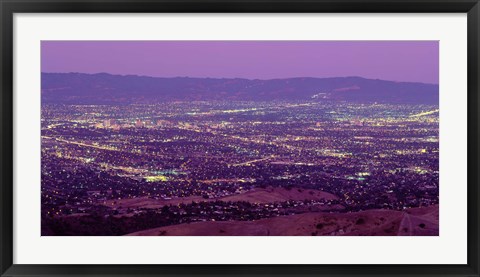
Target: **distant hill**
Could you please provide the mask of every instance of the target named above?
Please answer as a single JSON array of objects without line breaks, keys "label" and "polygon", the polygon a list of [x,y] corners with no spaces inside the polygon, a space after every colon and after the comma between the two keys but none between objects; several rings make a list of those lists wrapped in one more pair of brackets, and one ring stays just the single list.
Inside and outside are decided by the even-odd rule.
[{"label": "distant hill", "polygon": [[420,83],[398,82],[368,79],[356,77],[320,78],[295,78],[264,80],[204,78],[193,78],[185,77],[165,78],[128,75],[113,75],[105,73],[94,74],[72,73],[42,73],[42,103],[87,104],[112,104],[151,103],[169,101],[226,100],[233,101],[238,100],[247,101],[300,100],[333,101],[338,100],[354,102],[361,102],[438,104],[439,94],[438,85]]}]

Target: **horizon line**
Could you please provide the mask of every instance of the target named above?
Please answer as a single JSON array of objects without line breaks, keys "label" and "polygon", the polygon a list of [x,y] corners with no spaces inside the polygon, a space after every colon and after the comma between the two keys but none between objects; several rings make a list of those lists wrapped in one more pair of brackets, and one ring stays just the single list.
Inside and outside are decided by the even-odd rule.
[{"label": "horizon line", "polygon": [[370,78],[359,76],[346,76],[324,77],[299,76],[297,77],[281,77],[277,78],[265,79],[255,78],[255,79],[240,77],[204,77],[182,76],[173,76],[169,77],[161,76],[156,76],[133,74],[118,74],[106,72],[87,73],[85,72],[75,72],[72,71],[68,72],[41,72],[41,74],[75,74],[96,75],[105,74],[109,75],[118,76],[131,76],[153,78],[180,78],[203,79],[237,79],[266,81],[288,79],[294,79],[305,78],[318,79],[341,78],[358,78],[370,80],[375,80],[391,82],[400,83],[415,83],[420,84],[435,85],[439,86],[439,83],[433,83],[414,81],[408,81],[388,80],[376,78]]}]

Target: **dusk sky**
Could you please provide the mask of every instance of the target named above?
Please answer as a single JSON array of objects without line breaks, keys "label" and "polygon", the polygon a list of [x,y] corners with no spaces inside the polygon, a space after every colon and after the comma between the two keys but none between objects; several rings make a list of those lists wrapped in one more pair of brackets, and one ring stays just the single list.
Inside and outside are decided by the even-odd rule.
[{"label": "dusk sky", "polygon": [[439,84],[439,43],[435,41],[41,41],[41,72],[68,72],[126,74],[166,77],[186,76],[191,77],[269,79],[296,77],[332,77],[355,76],[376,79],[432,83]]}]

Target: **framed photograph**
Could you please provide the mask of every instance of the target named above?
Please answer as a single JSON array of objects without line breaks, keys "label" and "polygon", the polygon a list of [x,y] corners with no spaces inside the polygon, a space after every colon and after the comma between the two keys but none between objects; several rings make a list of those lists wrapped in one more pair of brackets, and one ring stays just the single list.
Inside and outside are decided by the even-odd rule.
[{"label": "framed photograph", "polygon": [[215,276],[350,276],[379,274],[383,276],[479,276],[479,190],[479,6],[478,1],[343,1],[169,1],[163,0],[141,1],[1,1],[1,170],[1,276]]}]

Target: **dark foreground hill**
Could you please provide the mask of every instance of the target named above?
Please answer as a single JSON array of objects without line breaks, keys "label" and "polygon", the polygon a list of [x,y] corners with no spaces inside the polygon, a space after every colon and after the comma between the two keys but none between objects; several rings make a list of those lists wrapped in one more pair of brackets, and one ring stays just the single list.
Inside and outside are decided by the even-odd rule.
[{"label": "dark foreground hill", "polygon": [[300,214],[262,219],[255,221],[212,221],[189,223],[156,228],[135,232],[127,235],[134,236],[311,236],[330,236],[334,235],[347,236],[439,236],[439,220],[438,205],[428,207],[411,208],[404,211],[386,210],[372,210],[350,213],[325,213],[321,212]]},{"label": "dark foreground hill", "polygon": [[93,74],[71,73],[42,73],[42,103],[89,104],[114,104],[151,103],[169,101],[207,101],[211,100],[246,101],[269,101],[280,100],[295,101],[304,100],[329,101],[335,100],[355,102],[438,104],[438,85],[420,83],[398,82],[368,79],[356,77],[320,78],[295,78],[264,80],[200,78],[177,77],[173,78],[164,78],[129,75],[113,75],[105,73]]}]

